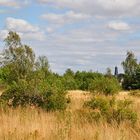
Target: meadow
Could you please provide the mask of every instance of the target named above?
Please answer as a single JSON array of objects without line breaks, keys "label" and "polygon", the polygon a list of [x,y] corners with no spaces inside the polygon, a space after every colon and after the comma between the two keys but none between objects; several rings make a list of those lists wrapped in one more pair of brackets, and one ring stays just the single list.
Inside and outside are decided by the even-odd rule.
[{"label": "meadow", "polygon": [[118,74],[117,69],[114,76],[108,67],[106,73],[102,73],[90,71],[74,71],[68,68],[62,76],[57,73],[55,73],[50,69],[48,60],[46,56],[36,56],[33,50],[30,46],[22,44],[20,37],[16,32],[10,31],[4,42],[7,47],[3,50],[0,61],[0,140],[129,140],[140,140],[140,70],[140,65],[132,52],[127,52],[126,58],[122,63],[124,74]]},{"label": "meadow", "polygon": [[[136,97],[129,96],[127,92],[120,92],[117,98],[120,99],[129,98],[134,101],[134,109],[138,115],[138,120],[134,126],[130,125],[126,122],[124,122],[119,125],[114,122],[113,124],[109,124],[105,122],[89,121],[86,116],[78,113],[86,110],[83,108],[83,103],[88,100],[89,100],[91,95],[87,92],[77,90],[69,91],[67,96],[70,96],[71,102],[65,111],[47,112],[41,109],[32,106],[24,108],[19,107],[14,109],[12,108],[4,108],[0,110],[0,139],[3,140],[129,140],[140,140],[140,98]],[[89,112],[89,110],[85,111]]]}]

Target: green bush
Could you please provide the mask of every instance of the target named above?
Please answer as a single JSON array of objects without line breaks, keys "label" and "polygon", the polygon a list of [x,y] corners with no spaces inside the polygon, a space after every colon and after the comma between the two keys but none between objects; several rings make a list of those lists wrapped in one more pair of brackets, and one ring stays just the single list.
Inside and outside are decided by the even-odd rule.
[{"label": "green bush", "polygon": [[0,98],[1,99],[1,103],[3,103],[13,107],[23,106],[24,107],[29,106],[33,106],[42,108],[48,111],[53,110],[51,111],[58,110],[62,110],[66,108],[67,102],[66,94],[65,90],[62,85],[60,80],[50,77],[48,78],[52,78],[52,79],[45,81],[47,80],[39,80],[39,83],[35,84],[36,83],[36,79],[32,79],[31,81],[21,80],[20,79],[18,83],[14,82],[12,83],[2,95]]},{"label": "green bush", "polygon": [[118,83],[117,79],[113,78],[110,78],[102,76],[102,77],[97,78],[93,80],[93,81],[90,85],[89,90],[94,93],[99,94],[109,95],[113,95],[119,92],[120,88],[119,81]]},{"label": "green bush", "polygon": [[102,77],[102,74],[100,73],[89,71],[90,72],[82,71],[83,72],[77,71],[75,74],[75,80],[77,84],[78,88],[78,89],[83,90],[89,90],[90,86],[94,79],[101,77]]},{"label": "green bush", "polygon": [[75,89],[84,90],[89,90],[89,87],[92,82],[95,78],[103,76],[102,75],[102,74],[90,71],[89,72],[85,71],[79,72],[81,71],[77,71],[75,74],[71,69],[67,69],[63,76],[62,76],[64,87],[65,85],[66,90],[77,90]]},{"label": "green bush", "polygon": [[71,69],[67,69],[63,75],[62,79],[63,83],[64,86],[66,90],[74,90],[78,88],[77,85],[75,78],[74,79],[75,74]]},{"label": "green bush", "polygon": [[51,90],[49,91],[45,94],[45,103],[43,105],[43,109],[48,110],[46,111],[52,110],[53,111],[58,110],[62,110],[66,109],[67,101],[67,100],[63,94],[65,93],[57,93],[56,91],[56,93]]},{"label": "green bush", "polygon": [[9,106],[18,107],[16,106],[21,106],[32,105],[41,106],[42,101],[40,96],[37,94],[33,94],[34,90],[30,88],[30,87],[27,82],[28,81],[23,80],[19,80],[19,82],[18,83],[14,82],[13,83],[13,84],[8,87],[6,91],[2,94],[1,99],[6,102]]},{"label": "green bush", "polygon": [[28,46],[23,44],[22,43],[19,35],[15,32],[10,31],[8,35],[5,39],[4,41],[6,46],[2,53],[2,58],[0,62],[1,67],[0,70],[0,81],[1,83],[1,79],[6,85],[6,89],[5,91],[0,98],[0,103],[6,105],[6,104],[13,107],[24,106],[29,106],[31,105],[42,108],[49,111],[50,110],[61,110],[66,108],[67,98],[66,100],[65,93],[65,89],[63,85],[62,86],[62,81],[60,77],[56,74],[51,73],[49,66],[48,60],[46,56],[40,56],[36,60],[35,54],[31,47]]},{"label": "green bush", "polygon": [[63,83],[67,91],[68,90],[76,90],[77,88],[77,84],[74,78],[72,77],[67,77],[69,76],[63,78]]},{"label": "green bush", "polygon": [[[137,114],[133,111],[131,107],[132,103],[131,101],[127,100],[118,100],[118,101],[113,97],[109,98],[100,96],[96,96],[98,97],[94,97],[89,101],[85,102],[84,107],[87,107],[93,110],[92,115],[93,116],[97,116],[97,113],[101,115],[101,117],[99,119],[103,118],[101,119],[108,121],[106,122],[111,123],[115,121],[119,124],[123,121],[128,121],[133,124],[137,121]],[[94,117],[93,118],[94,120]]]}]

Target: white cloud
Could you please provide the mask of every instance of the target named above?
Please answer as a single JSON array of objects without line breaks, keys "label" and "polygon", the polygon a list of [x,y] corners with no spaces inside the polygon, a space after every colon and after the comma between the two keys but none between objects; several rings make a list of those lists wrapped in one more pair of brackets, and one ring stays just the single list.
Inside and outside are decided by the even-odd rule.
[{"label": "white cloud", "polygon": [[101,6],[103,9],[109,10],[113,11],[111,10],[119,10],[124,11],[135,7],[136,5],[137,7],[138,2],[139,4],[138,0],[97,0],[97,4]]},{"label": "white cloud", "polygon": [[[42,55],[47,55],[50,63],[53,64],[53,68],[61,72],[69,67],[76,69],[83,70],[91,69],[96,70],[105,69],[109,66],[119,65],[123,56],[127,50],[133,50],[140,54],[140,41],[131,43],[134,41],[139,40],[138,32],[140,31],[139,24],[139,19],[134,17],[136,15],[140,15],[140,0],[34,0],[43,3],[44,8],[49,6],[48,13],[44,13],[41,17],[48,22],[41,21],[38,26],[23,19],[7,18],[5,26],[0,28],[0,39],[4,39],[7,35],[9,29],[17,32],[21,37],[21,38],[26,44],[30,44],[39,56],[42,52]],[[15,8],[19,8],[23,6],[21,5],[27,4],[31,0],[0,0],[0,6],[8,6]],[[130,16],[129,20],[131,20],[131,26],[124,22],[123,16]],[[40,7],[36,7],[35,11],[36,10],[42,6],[41,4]],[[62,26],[66,24],[69,24],[63,28]],[[50,13],[50,11],[55,11],[55,13]],[[0,13],[3,13],[3,10],[0,10]],[[68,25],[72,23],[74,25]],[[45,7],[44,5],[48,5]],[[76,26],[80,24],[80,26]]]},{"label": "white cloud", "polygon": [[6,30],[0,30],[0,40],[4,40],[6,37],[8,33],[8,31]]},{"label": "white cloud", "polygon": [[72,23],[83,20],[90,18],[90,16],[82,13],[77,13],[73,11],[69,11],[63,14],[57,14],[51,13],[43,14],[41,17],[44,19],[48,20],[48,22],[55,24],[59,24]]},{"label": "white cloud", "polygon": [[130,29],[130,27],[127,23],[120,21],[113,21],[109,23],[108,26],[110,29],[121,31],[128,30]]},{"label": "white cloud", "polygon": [[94,15],[98,15],[105,16],[105,15],[112,16],[121,16],[125,15],[129,16],[133,14],[134,15],[138,15],[140,12],[140,1],[138,0],[37,0],[41,3],[51,5],[62,8],[70,8],[77,11]]},{"label": "white cloud", "polygon": [[0,6],[5,6],[10,7],[14,6],[12,7],[19,7],[19,3],[18,5],[17,1],[13,0],[14,1],[10,0],[1,0],[0,2]]},{"label": "white cloud", "polygon": [[20,35],[23,40],[27,40],[32,41],[32,40],[41,41],[45,40],[46,37],[45,32],[46,31],[44,31],[37,26],[31,24],[25,20],[21,19],[17,19],[9,17],[6,19],[6,23],[5,27],[7,27],[3,30],[0,30],[0,39],[3,40],[7,35],[9,30],[10,31],[15,31]]},{"label": "white cloud", "polygon": [[33,41],[31,40],[38,41],[44,41],[46,37],[45,33],[41,31],[37,31],[39,32],[32,32],[24,33],[20,33],[21,38],[24,40]]},{"label": "white cloud", "polygon": [[31,24],[26,21],[22,19],[17,19],[9,17],[9,18],[6,19],[6,26],[8,30],[13,30],[19,32],[35,32],[39,30],[39,27],[31,25]]},{"label": "white cloud", "polygon": [[53,33],[54,32],[54,28],[50,27],[47,27],[46,30],[47,33]]},{"label": "white cloud", "polygon": [[0,6],[3,6],[15,8],[19,8],[24,5],[26,5],[32,0],[21,0],[23,1],[17,0],[0,0]]}]

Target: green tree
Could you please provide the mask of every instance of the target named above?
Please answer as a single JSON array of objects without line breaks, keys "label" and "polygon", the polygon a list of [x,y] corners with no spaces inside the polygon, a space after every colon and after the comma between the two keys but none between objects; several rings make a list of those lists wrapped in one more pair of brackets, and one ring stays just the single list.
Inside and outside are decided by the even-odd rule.
[{"label": "green tree", "polygon": [[125,61],[122,62],[122,64],[125,74],[130,75],[128,76],[133,76],[131,75],[135,74],[136,69],[137,69],[138,64],[137,63],[137,59],[135,57],[134,53],[130,51],[128,51],[126,57]]},{"label": "green tree", "polygon": [[2,67],[4,80],[9,83],[12,83],[10,82],[14,81],[18,82],[19,79],[26,79],[27,75],[33,70],[34,66],[35,59],[35,55],[33,51],[30,47],[26,45],[22,45],[19,35],[14,32],[9,32],[9,33],[6,39],[5,38],[6,49],[3,51],[2,56]]},{"label": "green tree", "polygon": [[67,90],[73,90],[77,89],[77,84],[75,80],[75,74],[71,69],[67,69],[63,76],[63,81],[64,85]]},{"label": "green tree", "polygon": [[21,41],[20,37],[16,32],[10,31],[8,35],[5,39],[4,41],[7,48],[8,47],[13,47],[11,48],[16,47],[22,46],[21,45]]},{"label": "green tree", "polygon": [[44,109],[48,111],[51,110],[62,110],[66,108],[67,100],[65,95],[66,95],[65,89],[63,87],[61,78],[57,75],[54,74],[49,71],[49,66],[48,61],[46,56],[40,56],[35,63],[35,55],[33,51],[29,46],[25,45],[22,44],[20,38],[18,34],[14,32],[10,32],[5,40],[6,48],[3,52],[1,61],[0,78],[3,82],[4,80],[7,85],[7,87],[3,94],[0,97],[0,104],[7,104],[13,107],[22,106],[32,105],[43,108]]},{"label": "green tree", "polygon": [[140,63],[137,68],[134,76],[133,77],[133,81],[132,85],[133,89],[140,89]]},{"label": "green tree", "polygon": [[112,72],[110,68],[107,68],[106,71],[105,75],[108,77],[112,77]]},{"label": "green tree", "polygon": [[83,71],[82,72],[78,71],[77,71],[75,75],[75,79],[78,86],[78,89],[83,90],[89,90],[90,86],[94,79],[98,77],[102,77],[102,74],[90,71],[89,72]]},{"label": "green tree", "polygon": [[49,64],[48,60],[46,56],[39,56],[36,62],[36,69],[43,72],[45,76],[45,78],[47,78],[47,74],[48,75],[50,71],[49,68]]},{"label": "green tree", "polygon": [[134,82],[134,78],[136,74],[137,68],[138,68],[137,59],[135,57],[134,53],[129,51],[128,50],[126,57],[126,58],[122,63],[122,64],[124,71],[125,75],[124,78],[123,87],[126,89],[131,89],[136,88],[133,86]]},{"label": "green tree", "polygon": [[102,77],[98,77],[92,81],[92,83],[90,85],[89,90],[95,94],[98,94],[111,95],[117,94],[120,90],[120,86],[118,80],[116,78],[112,77],[113,78],[103,76]]},{"label": "green tree", "polygon": [[64,72],[64,76],[69,76],[74,77],[75,73],[70,69],[67,69],[65,73]]}]

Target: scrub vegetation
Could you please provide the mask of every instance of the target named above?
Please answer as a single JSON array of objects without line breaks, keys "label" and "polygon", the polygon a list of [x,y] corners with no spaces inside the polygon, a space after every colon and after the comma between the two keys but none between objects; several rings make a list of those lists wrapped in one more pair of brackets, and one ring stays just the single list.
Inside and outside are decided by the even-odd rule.
[{"label": "scrub vegetation", "polygon": [[[68,68],[63,75],[60,75],[51,71],[48,60],[46,56],[36,56],[33,50],[30,46],[22,44],[20,36],[15,32],[10,31],[4,42],[5,42],[5,49],[1,52],[0,59],[0,121],[1,125],[0,130],[0,139],[11,140],[47,140],[45,139],[54,140],[96,140],[127,140],[129,139],[138,140],[140,136],[140,113],[139,109],[140,105],[139,91],[140,87],[140,65],[132,52],[127,52],[126,58],[122,63],[124,70],[124,74],[120,75],[112,75],[111,71],[108,67],[106,74],[90,71],[79,71],[75,72]],[[131,90],[129,91],[120,92],[123,90]]]}]

